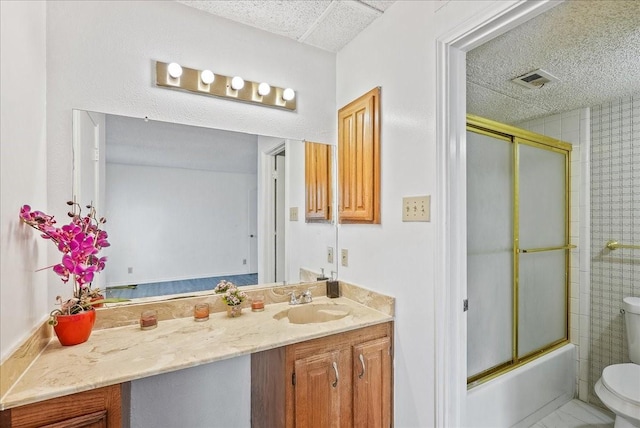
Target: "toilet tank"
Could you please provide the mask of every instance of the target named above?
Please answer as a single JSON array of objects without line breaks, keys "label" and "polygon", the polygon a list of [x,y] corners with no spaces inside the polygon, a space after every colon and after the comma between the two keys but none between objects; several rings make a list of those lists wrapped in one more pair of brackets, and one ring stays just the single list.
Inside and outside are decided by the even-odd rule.
[{"label": "toilet tank", "polygon": [[625,312],[624,316],[626,327],[628,343],[629,355],[631,362],[638,364],[640,364],[640,297],[625,297],[623,300],[623,308]]}]

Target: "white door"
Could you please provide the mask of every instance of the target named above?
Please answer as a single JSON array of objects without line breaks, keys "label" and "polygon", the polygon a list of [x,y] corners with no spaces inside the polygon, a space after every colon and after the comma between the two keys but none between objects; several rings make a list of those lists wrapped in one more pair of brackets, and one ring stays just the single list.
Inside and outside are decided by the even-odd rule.
[{"label": "white door", "polygon": [[275,180],[275,204],[274,208],[275,216],[275,281],[280,282],[286,280],[285,275],[285,186],[286,181],[285,166],[285,152],[283,151],[275,156],[275,164],[276,174],[274,174]]},{"label": "white door", "polygon": [[257,221],[257,206],[258,202],[257,198],[257,187],[249,190],[248,198],[249,198],[248,204],[249,210],[248,217],[249,223],[248,227],[249,233],[248,240],[249,238],[249,256],[248,265],[249,273],[258,273],[258,256]]},{"label": "white door", "polygon": [[76,160],[74,167],[75,184],[74,189],[74,196],[79,204],[83,207],[90,203],[98,204],[98,178],[99,142],[99,124],[94,121],[89,112],[75,110],[74,115],[74,156]]}]

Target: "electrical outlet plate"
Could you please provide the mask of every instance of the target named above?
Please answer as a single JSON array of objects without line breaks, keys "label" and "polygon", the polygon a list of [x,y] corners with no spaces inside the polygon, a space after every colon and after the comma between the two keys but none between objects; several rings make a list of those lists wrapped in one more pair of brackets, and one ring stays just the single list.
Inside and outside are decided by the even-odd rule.
[{"label": "electrical outlet plate", "polygon": [[348,265],[348,250],[346,249],[342,249],[341,252],[341,264],[343,267],[347,267]]},{"label": "electrical outlet plate", "polygon": [[298,221],[298,207],[290,207],[290,221]]},{"label": "electrical outlet plate", "polygon": [[430,222],[430,194],[425,196],[403,197],[402,216],[402,222]]},{"label": "electrical outlet plate", "polygon": [[334,251],[333,247],[327,247],[327,263],[331,264],[334,263]]}]

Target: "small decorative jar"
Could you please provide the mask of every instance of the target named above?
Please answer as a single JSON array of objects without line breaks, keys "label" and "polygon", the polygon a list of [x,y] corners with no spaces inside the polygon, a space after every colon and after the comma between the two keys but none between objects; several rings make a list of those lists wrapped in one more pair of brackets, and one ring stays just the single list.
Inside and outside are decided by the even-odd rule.
[{"label": "small decorative jar", "polygon": [[228,305],[227,308],[227,316],[232,318],[241,316],[242,314],[242,309],[241,305]]},{"label": "small decorative jar", "polygon": [[154,310],[146,310],[141,313],[140,322],[140,328],[143,330],[148,330],[156,328],[158,323],[157,316],[157,312]]},{"label": "small decorative jar", "polygon": [[194,305],[194,321],[201,322],[201,321],[205,321],[209,319],[209,304],[207,303],[199,303]]},{"label": "small decorative jar", "polygon": [[252,299],[251,304],[251,308],[253,312],[265,311],[264,310],[264,295],[260,294],[256,294]]}]

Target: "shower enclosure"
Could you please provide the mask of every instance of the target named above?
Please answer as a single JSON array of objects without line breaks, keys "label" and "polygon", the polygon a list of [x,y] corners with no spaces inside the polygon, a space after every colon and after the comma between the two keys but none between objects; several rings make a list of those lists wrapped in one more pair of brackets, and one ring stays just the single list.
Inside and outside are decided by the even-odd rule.
[{"label": "shower enclosure", "polygon": [[467,374],[469,387],[493,378],[548,352],[568,342],[568,321],[570,242],[569,230],[570,144],[493,121],[469,115],[467,119],[467,291],[469,306],[467,321]]}]

